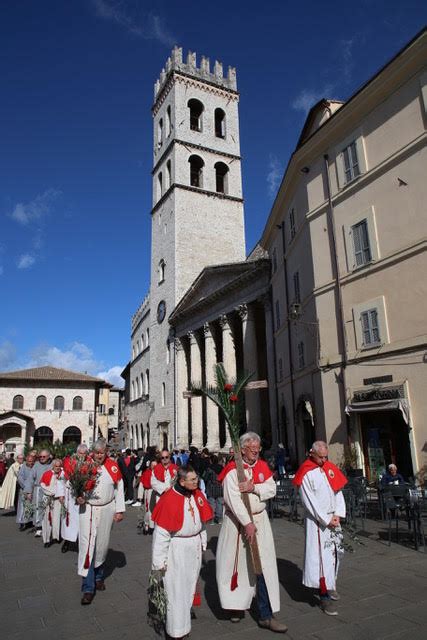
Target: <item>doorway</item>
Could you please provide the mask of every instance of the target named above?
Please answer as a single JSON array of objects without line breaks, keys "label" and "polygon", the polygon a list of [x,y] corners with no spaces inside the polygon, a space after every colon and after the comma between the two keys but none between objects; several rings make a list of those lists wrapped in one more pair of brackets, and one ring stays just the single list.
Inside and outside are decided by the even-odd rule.
[{"label": "doorway", "polygon": [[406,481],[413,475],[413,468],[409,437],[409,428],[404,420],[400,411],[396,410],[389,411],[375,411],[360,414],[364,460],[365,464],[366,475],[370,481],[377,481],[391,463],[395,464]]}]

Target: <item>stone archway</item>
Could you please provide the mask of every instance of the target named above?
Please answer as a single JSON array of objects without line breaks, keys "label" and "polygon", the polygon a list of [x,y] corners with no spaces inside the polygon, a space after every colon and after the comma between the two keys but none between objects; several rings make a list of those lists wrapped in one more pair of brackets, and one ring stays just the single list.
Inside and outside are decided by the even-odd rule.
[{"label": "stone archway", "polygon": [[15,451],[18,445],[23,444],[22,439],[22,426],[14,422],[10,422],[0,426],[0,440],[2,443],[0,449],[4,451],[9,452]]}]

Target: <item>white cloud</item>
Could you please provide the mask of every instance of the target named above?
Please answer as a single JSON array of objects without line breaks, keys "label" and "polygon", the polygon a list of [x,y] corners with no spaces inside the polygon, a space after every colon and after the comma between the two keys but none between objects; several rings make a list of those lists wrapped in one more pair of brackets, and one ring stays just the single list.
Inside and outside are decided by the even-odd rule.
[{"label": "white cloud", "polygon": [[17,268],[20,269],[28,269],[32,267],[36,261],[35,257],[29,254],[22,254],[18,259],[17,264]]},{"label": "white cloud", "polygon": [[120,375],[123,370],[124,366],[114,366],[109,369],[105,371],[97,372],[96,376],[105,380],[109,382],[115,386],[123,389],[124,384],[124,380]]},{"label": "white cloud", "polygon": [[62,192],[56,189],[50,188],[43,193],[38,195],[31,201],[27,203],[17,203],[10,216],[13,219],[17,222],[23,225],[27,225],[35,220],[39,220],[49,214],[55,201],[62,195]]},{"label": "white cloud", "polygon": [[340,42],[340,54],[342,58],[342,71],[344,78],[347,82],[351,79],[351,77],[353,66],[353,54],[352,49],[356,42],[357,38],[355,35],[353,38],[347,39],[342,39]]},{"label": "white cloud", "polygon": [[3,341],[0,345],[0,370],[4,371],[12,366],[15,360],[16,356],[16,348],[11,342],[7,341]]},{"label": "white cloud", "polygon": [[169,33],[162,23],[162,19],[157,15],[145,14],[143,8],[136,6],[128,0],[90,0],[91,5],[94,7],[96,15],[104,19],[115,22],[134,35],[146,39],[154,39],[168,46],[172,46],[176,39]]},{"label": "white cloud", "polygon": [[310,110],[317,102],[323,98],[331,98],[331,93],[334,89],[333,85],[326,85],[320,89],[314,89],[304,88],[294,99],[291,104],[291,106],[294,110],[301,111],[306,115]]},{"label": "white cloud", "polygon": [[268,164],[269,171],[267,175],[267,180],[268,192],[271,197],[275,196],[281,180],[282,176],[282,169],[276,156],[270,154],[269,159],[269,166]]}]

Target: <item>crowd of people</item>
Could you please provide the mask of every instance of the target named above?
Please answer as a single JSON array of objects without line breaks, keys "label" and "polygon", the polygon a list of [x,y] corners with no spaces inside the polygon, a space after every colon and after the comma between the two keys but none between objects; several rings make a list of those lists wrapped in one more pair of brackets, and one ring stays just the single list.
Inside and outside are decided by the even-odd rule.
[{"label": "crowd of people", "polygon": [[[96,593],[105,590],[104,569],[112,525],[122,520],[127,505],[141,508],[139,532],[152,536],[152,574],[162,581],[167,603],[165,625],[167,635],[172,638],[183,638],[190,632],[192,608],[197,599],[202,556],[207,544],[206,524],[221,524],[216,555],[216,582],[222,608],[228,611],[231,623],[238,623],[256,598],[259,627],[284,634],[288,627],[275,617],[280,610],[279,582],[273,535],[266,509],[267,503],[276,493],[276,475],[286,463],[283,451],[278,451],[276,473],[268,462],[260,458],[261,444],[258,434],[249,431],[239,439],[245,478],[239,477],[233,451],[211,454],[208,450],[170,451],[150,447],[146,450],[113,452],[102,439],[95,443],[90,452],[85,444],[79,445],[75,453],[61,460],[52,458],[48,449],[30,451],[26,456],[20,455],[10,464],[0,492],[0,508],[16,508],[18,528],[23,531],[31,527],[47,549],[55,542],[62,542],[62,553],[78,545],[78,572],[82,579],[81,605],[90,605]],[[341,490],[347,480],[340,470],[328,460],[328,448],[325,442],[314,442],[307,459],[296,473],[294,483],[299,489],[305,509],[306,535],[303,584],[318,590],[320,607],[327,615],[337,615],[336,602],[339,598],[336,581],[342,550],[340,539],[340,520],[345,517],[345,504]],[[94,474],[93,484],[77,496],[72,481],[74,469],[84,467]]]}]

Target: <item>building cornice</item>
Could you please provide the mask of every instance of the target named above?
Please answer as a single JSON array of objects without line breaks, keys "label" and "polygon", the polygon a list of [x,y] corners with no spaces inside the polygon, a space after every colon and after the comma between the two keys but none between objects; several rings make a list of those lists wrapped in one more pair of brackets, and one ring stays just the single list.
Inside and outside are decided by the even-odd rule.
[{"label": "building cornice", "polygon": [[151,210],[151,214],[154,214],[157,209],[162,205],[172,192],[175,189],[180,189],[206,195],[210,197],[216,197],[222,200],[227,200],[242,203],[244,202],[243,198],[228,195],[216,192],[205,190],[201,188],[191,186],[178,183],[173,183]]},{"label": "building cornice", "polygon": [[178,139],[173,139],[168,145],[154,166],[151,172],[153,176],[158,168],[164,161],[166,157],[170,152],[175,144],[181,145],[183,146],[217,155],[220,155],[229,158],[233,160],[242,160],[241,156],[224,151],[218,149],[218,150],[191,142]]}]

